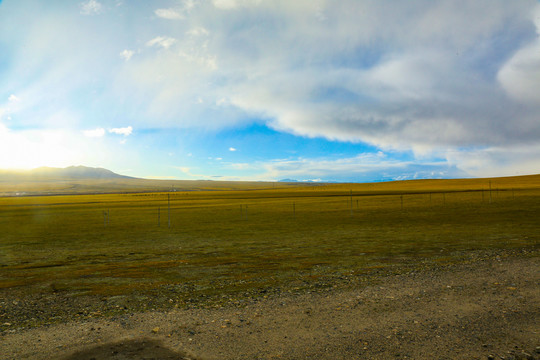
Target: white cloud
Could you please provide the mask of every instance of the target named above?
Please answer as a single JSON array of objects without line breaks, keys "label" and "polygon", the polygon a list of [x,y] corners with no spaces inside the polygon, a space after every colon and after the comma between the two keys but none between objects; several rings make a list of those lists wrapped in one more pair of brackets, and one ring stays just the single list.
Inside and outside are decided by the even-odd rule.
[{"label": "white cloud", "polygon": [[238,5],[236,0],[213,0],[213,3],[215,7],[223,9],[230,9],[234,8]]},{"label": "white cloud", "polygon": [[128,127],[119,128],[115,128],[109,129],[109,133],[112,133],[120,135],[127,136],[131,135],[133,130],[132,126],[128,126]]},{"label": "white cloud", "polygon": [[207,36],[210,34],[208,30],[206,28],[202,27],[199,26],[189,30],[185,33],[191,36]]},{"label": "white cloud", "polygon": [[212,2],[215,7],[220,9],[229,10],[234,9],[238,7],[254,5],[261,3],[261,0],[213,0]]},{"label": "white cloud", "polygon": [[9,102],[12,103],[17,103],[21,101],[21,99],[15,95],[13,94],[11,94],[8,99]]},{"label": "white cloud", "polygon": [[210,70],[217,70],[218,66],[217,65],[217,60],[215,56],[208,56],[196,54],[197,50],[193,51],[195,49],[189,49],[193,52],[186,52],[182,51],[178,54],[183,58],[187,60],[187,61],[201,66]]},{"label": "white cloud", "polygon": [[472,176],[483,177],[512,176],[518,175],[537,174],[540,167],[540,145],[529,145],[506,147],[508,146],[495,146],[477,149],[449,150],[445,156],[449,164],[458,167]]},{"label": "white cloud", "polygon": [[11,115],[15,113],[19,110],[20,106],[21,100],[20,98],[13,94],[12,94],[8,97],[8,101],[6,105],[2,107],[0,107],[0,119],[1,121],[4,116],[7,120],[11,120]]},{"label": "white cloud", "polygon": [[98,14],[102,12],[102,4],[95,0],[89,0],[80,4],[80,9],[81,7],[80,13],[84,15],[93,15]]},{"label": "white cloud", "polygon": [[168,9],[158,9],[154,11],[155,15],[161,18],[172,20],[176,20],[185,19],[185,15],[180,12],[180,11],[170,8]]},{"label": "white cloud", "polygon": [[125,61],[129,61],[134,54],[135,53],[134,51],[125,49],[120,54],[120,55]]},{"label": "white cloud", "polygon": [[196,4],[196,1],[194,0],[184,0],[183,3],[183,8],[188,11],[194,8]]},{"label": "white cloud", "polygon": [[532,42],[519,49],[504,65],[498,72],[497,77],[500,82],[509,95],[518,101],[532,104],[540,106],[540,11],[540,3],[533,14],[533,19],[535,23],[538,37]]},{"label": "white cloud", "polygon": [[147,42],[146,45],[151,47],[154,46],[160,46],[164,48],[164,49],[168,49],[170,47],[177,41],[176,39],[169,37],[165,37],[159,36]]},{"label": "white cloud", "polygon": [[237,149],[233,147],[231,147],[230,146],[229,151],[233,152],[237,151]]},{"label": "white cloud", "polygon": [[84,136],[88,137],[93,138],[103,137],[105,134],[105,129],[103,128],[95,128],[97,129],[84,130],[83,132]]},{"label": "white cloud", "polygon": [[182,2],[182,6],[175,8],[157,9],[154,11],[155,15],[161,18],[172,20],[182,20],[186,19],[187,14],[189,14],[195,7],[197,3],[193,0],[185,0]]}]

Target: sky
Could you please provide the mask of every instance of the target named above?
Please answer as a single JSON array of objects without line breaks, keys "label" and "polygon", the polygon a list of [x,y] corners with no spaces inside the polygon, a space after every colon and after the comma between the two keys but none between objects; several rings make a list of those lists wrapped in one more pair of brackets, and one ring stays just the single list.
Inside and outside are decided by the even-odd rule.
[{"label": "sky", "polygon": [[540,173],[540,2],[536,0],[414,0],[408,1],[362,0],[83,0],[0,0],[0,168],[63,167],[73,165],[101,167],[129,176],[165,179],[347,181],[364,182],[409,179],[508,176]]}]

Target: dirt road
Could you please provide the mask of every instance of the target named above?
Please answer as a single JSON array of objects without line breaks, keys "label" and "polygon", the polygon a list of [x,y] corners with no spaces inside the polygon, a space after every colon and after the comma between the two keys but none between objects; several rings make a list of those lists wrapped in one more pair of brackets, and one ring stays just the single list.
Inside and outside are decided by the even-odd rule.
[{"label": "dirt road", "polygon": [[316,294],[282,295],[261,300],[242,308],[176,310],[171,312],[134,314],[113,318],[63,324],[3,334],[0,338],[0,359],[284,359],[540,359],[540,256],[524,256],[477,257],[465,263],[398,275],[387,275],[354,289],[336,289]]}]

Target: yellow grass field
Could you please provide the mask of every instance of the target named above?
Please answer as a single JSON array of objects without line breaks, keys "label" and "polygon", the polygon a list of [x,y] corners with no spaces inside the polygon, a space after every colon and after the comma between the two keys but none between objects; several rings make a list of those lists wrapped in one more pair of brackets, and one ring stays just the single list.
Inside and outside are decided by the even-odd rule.
[{"label": "yellow grass field", "polygon": [[[241,301],[246,297],[256,297],[275,290],[286,291],[329,287],[337,281],[346,283],[374,271],[394,271],[463,260],[466,252],[479,249],[538,248],[540,236],[540,176],[508,178],[451,180],[429,180],[363,184],[293,184],[271,183],[167,182],[177,191],[139,193],[139,185],[117,184],[106,190],[102,183],[99,191],[122,190],[116,194],[33,196],[10,196],[0,198],[0,294],[46,294],[61,293],[67,296],[155,296],[180,306],[208,301]],[[170,228],[169,223],[168,198],[170,198]]]}]

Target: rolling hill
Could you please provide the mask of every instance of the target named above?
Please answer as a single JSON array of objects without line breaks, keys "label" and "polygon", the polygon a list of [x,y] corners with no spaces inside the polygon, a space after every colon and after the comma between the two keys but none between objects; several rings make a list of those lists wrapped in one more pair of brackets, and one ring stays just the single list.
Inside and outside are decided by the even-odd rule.
[{"label": "rolling hill", "polygon": [[102,168],[97,168],[82,166],[70,166],[65,168],[43,167],[30,170],[0,170],[0,181],[48,181],[55,180],[60,181],[78,179],[128,179],[130,177],[117,174],[109,170]]},{"label": "rolling hill", "polygon": [[167,192],[263,190],[312,192],[331,189],[339,194],[353,191],[357,194],[379,194],[414,193],[476,191],[492,189],[495,191],[540,188],[540,175],[532,175],[492,178],[440,179],[432,179],[380,182],[372,183],[322,183],[292,182],[222,181],[198,180],[161,180],[137,178],[121,175],[106,169],[81,166],[71,166],[66,168],[55,168],[45,167],[23,171],[0,170],[0,196],[21,196],[122,193]]},{"label": "rolling hill", "polygon": [[[25,196],[48,195],[85,194],[143,192],[165,192],[211,190],[250,190],[267,189],[275,187],[275,183],[269,182],[214,181],[204,180],[160,180],[137,178],[121,175],[106,169],[81,166],[71,166],[64,168],[43,167],[30,170],[0,170],[0,196]],[[297,187],[302,185],[300,182],[290,184],[279,184],[279,188]]]}]

